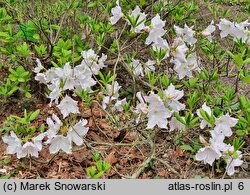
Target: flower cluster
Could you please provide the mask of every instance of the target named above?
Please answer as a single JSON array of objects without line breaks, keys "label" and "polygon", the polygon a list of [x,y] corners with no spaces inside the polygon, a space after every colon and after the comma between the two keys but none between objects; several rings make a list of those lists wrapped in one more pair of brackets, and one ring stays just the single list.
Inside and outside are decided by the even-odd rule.
[{"label": "flower cluster", "polygon": [[[50,92],[48,96],[51,100],[50,105],[54,100],[64,119],[66,118],[71,114],[79,114],[78,102],[66,94],[64,97],[63,95],[65,91],[71,91],[75,94],[80,90],[91,90],[91,87],[97,83],[92,77],[93,75],[98,74],[98,72],[101,68],[105,67],[104,62],[108,56],[104,55],[100,57],[91,49],[87,51],[82,51],[82,55],[83,59],[80,65],[76,65],[73,69],[68,62],[62,68],[58,67],[53,67],[47,70],[43,67],[39,59],[37,59],[37,66],[33,70],[36,74],[35,79],[41,83],[46,84]],[[89,130],[86,128],[87,120],[83,119],[71,126],[65,126],[59,118],[53,113],[52,118],[47,118],[47,124],[49,128],[45,133],[41,133],[30,141],[23,140],[16,135],[15,132],[11,131],[10,136],[4,136],[3,139],[4,143],[8,144],[7,153],[10,154],[17,154],[18,159],[27,156],[33,156],[38,157],[38,153],[42,148],[42,142],[45,137],[47,138],[46,144],[50,144],[50,153],[55,153],[61,150],[69,154],[72,150],[72,142],[78,146],[83,144],[83,138]]]},{"label": "flower cluster", "polygon": [[42,147],[42,141],[46,135],[45,133],[40,134],[32,139],[34,140],[32,141],[28,141],[23,144],[22,145],[22,140],[20,140],[13,130],[10,132],[10,136],[3,136],[2,139],[4,143],[8,144],[8,146],[6,152],[8,154],[16,154],[17,156],[17,158],[22,158],[26,156],[33,156],[38,157],[38,152],[41,151]]},{"label": "flower cluster", "polygon": [[[37,59],[38,64],[34,71],[36,75],[35,79],[40,82],[46,84],[51,93],[47,97],[51,99],[51,104],[54,100],[57,105],[59,98],[63,91],[67,90],[71,90],[75,93],[81,90],[88,90],[97,83],[91,76],[98,74],[98,72],[101,68],[105,67],[104,63],[108,56],[102,54],[100,58],[91,48],[87,51],[82,51],[82,55],[83,59],[81,63],[73,68],[67,62],[62,68],[58,67],[53,67],[43,72],[40,71],[45,69],[42,67],[41,62]],[[66,98],[62,103],[70,105],[70,102],[75,107],[75,102],[69,97],[64,97]],[[61,109],[63,105],[58,107],[65,117],[70,113],[66,111]],[[77,112],[75,108],[73,114]]]},{"label": "flower cluster", "polygon": [[136,106],[135,112],[140,115],[137,119],[137,123],[142,113],[146,114],[147,112],[148,121],[147,128],[150,129],[154,128],[157,124],[158,127],[167,129],[168,120],[167,119],[171,117],[173,113],[174,112],[178,112],[185,109],[185,105],[179,102],[179,100],[183,97],[184,93],[183,91],[176,90],[174,86],[171,83],[167,89],[163,91],[163,96],[162,98],[158,95],[153,92],[151,92],[149,96],[142,96],[141,92],[137,92],[137,97],[140,103]]},{"label": "flower cluster", "polygon": [[183,41],[189,45],[193,46],[197,41],[197,40],[195,37],[194,39],[195,31],[191,29],[194,27],[189,28],[185,23],[184,28],[182,28],[178,26],[174,25],[174,28],[176,32],[177,36],[177,37],[181,37]]},{"label": "flower cluster", "polygon": [[18,137],[15,132],[11,131],[9,136],[5,136],[2,138],[4,143],[8,144],[6,152],[8,154],[16,154],[18,158],[22,158],[27,156],[31,156],[38,157],[39,153],[42,149],[43,145],[43,141],[46,136],[47,140],[44,144],[50,144],[49,149],[50,153],[53,154],[58,152],[61,150],[67,153],[72,153],[72,145],[73,143],[79,146],[83,144],[83,137],[88,133],[88,127],[84,127],[87,125],[87,120],[83,119],[74,125],[69,127],[65,127],[60,119],[53,113],[52,118],[48,117],[46,121],[49,129],[45,132],[40,134],[29,141],[25,141],[26,138],[23,139]]},{"label": "flower cluster", "polygon": [[62,121],[54,114],[53,113],[52,118],[47,118],[47,124],[49,128],[47,132],[46,133],[46,137],[47,135],[48,139],[45,144],[50,144],[49,150],[52,154],[56,153],[60,150],[61,150],[67,153],[71,153],[72,149],[72,143],[74,143],[79,146],[83,144],[83,137],[87,134],[88,130],[89,129],[85,127],[87,124],[87,120],[83,119],[78,122],[73,126],[71,126],[68,128],[64,126],[63,125]]},{"label": "flower cluster", "polygon": [[[164,52],[166,54],[160,59],[156,59],[159,61],[166,59],[171,55],[172,57],[170,62],[174,63],[174,70],[178,73],[179,79],[183,79],[185,76],[192,77],[192,71],[200,71],[199,65],[199,61],[197,57],[195,51],[187,56],[188,46],[193,46],[197,40],[194,36],[196,32],[190,28],[186,24],[183,29],[175,25],[174,27],[176,31],[177,37],[173,43],[170,47],[166,39],[163,38],[166,32],[164,28],[166,22],[161,19],[159,14],[157,14],[151,19],[151,23],[149,26],[145,26],[146,14],[141,13],[140,9],[137,5],[136,8],[132,11],[131,15],[128,16],[129,20],[127,20],[132,27],[131,30],[136,33],[141,32],[144,28],[144,31],[148,33],[145,43],[147,45],[152,44],[152,50],[158,53]],[[113,15],[111,18],[111,24],[114,24],[123,16],[121,9],[117,1],[117,7],[112,8],[111,12]],[[132,67],[133,71],[136,76],[144,76],[143,69],[139,61],[133,59],[130,65]],[[205,31],[207,35],[211,31],[210,27]],[[130,22],[134,20],[136,20],[135,25]],[[170,53],[171,49],[173,51]]]},{"label": "flower cluster", "polygon": [[230,21],[225,19],[221,19],[219,24],[217,24],[221,32],[220,33],[221,38],[224,38],[228,36],[229,35],[233,37],[235,41],[236,40],[240,40],[244,43],[248,43],[249,46],[250,44],[250,32],[247,27],[249,27],[250,25],[250,24],[248,21],[240,22],[242,23],[232,22]]},{"label": "flower cluster", "polygon": [[[232,117],[230,117],[228,113],[225,115],[220,116],[222,117],[216,118],[215,117],[214,129],[210,131],[211,137],[208,144],[201,136],[200,139],[201,143],[203,143],[205,147],[201,148],[197,153],[196,156],[196,160],[201,161],[202,161],[206,164],[210,164],[212,166],[213,162],[218,159],[222,158],[226,161],[227,165],[226,169],[228,175],[233,175],[235,171],[234,167],[239,166],[241,166],[243,162],[241,159],[242,157],[241,152],[237,150],[235,151],[234,147],[229,144],[224,143],[225,137],[229,137],[233,134],[231,128],[235,126],[239,120]],[[209,122],[211,121],[206,121],[202,115],[200,110],[198,110],[197,113],[200,118],[202,119],[201,126],[202,129],[206,127],[207,126],[211,127],[214,125]],[[209,107],[205,104],[203,104],[201,110],[204,111],[207,116],[212,117],[212,112],[210,107]]]},{"label": "flower cluster", "polygon": [[119,90],[121,87],[116,80],[112,85],[108,84],[106,85],[105,96],[103,98],[102,106],[105,110],[107,107],[107,105],[111,105],[109,104],[114,103],[114,106],[110,109],[113,111],[117,110],[122,112],[123,108],[122,106],[127,103],[126,98],[125,98],[121,100],[117,99],[119,98]]},{"label": "flower cluster", "polygon": [[131,62],[128,64],[128,68],[132,71],[135,76],[140,76],[144,77],[145,73],[155,71],[155,66],[154,66],[156,62],[153,60],[148,60],[147,62],[142,64],[140,61],[141,60],[136,59],[135,61],[134,57]]},{"label": "flower cluster", "polygon": [[[33,71],[38,74],[36,75],[35,79],[42,83],[48,84],[49,89],[51,89],[51,93],[56,89],[59,89],[56,91],[61,91],[69,89],[70,90],[76,90],[80,88],[85,90],[88,89],[96,83],[92,78],[92,74],[98,74],[98,72],[101,68],[105,67],[104,62],[107,58],[107,56],[102,54],[101,58],[91,49],[87,51],[82,51],[82,55],[83,59],[80,65],[78,65],[71,69],[70,63],[66,63],[63,68],[57,67],[53,67],[45,72],[41,73],[40,71],[44,69],[41,64],[37,58],[38,65]],[[50,94],[49,98],[53,101],[53,100],[58,99],[59,95],[54,97],[54,96]]]},{"label": "flower cluster", "polygon": [[175,30],[176,30],[178,36],[174,41],[171,47],[171,54],[172,58],[171,58],[170,62],[174,64],[174,70],[178,73],[179,79],[182,79],[187,76],[189,78],[193,76],[191,72],[196,71],[200,72],[199,64],[199,60],[195,52],[188,54],[186,53],[189,51],[188,47],[189,45],[193,46],[196,42],[197,40],[193,37],[194,35],[194,31],[186,25],[183,29],[177,26],[175,26]]},{"label": "flower cluster", "polygon": [[[145,27],[144,23],[146,19],[146,14],[141,12],[140,13],[140,9],[139,6],[136,6],[134,10],[132,12],[128,17],[130,19],[128,20],[129,24],[133,27],[131,27],[131,31],[137,33],[141,32]],[[133,21],[134,23],[134,24],[132,23]]]}]

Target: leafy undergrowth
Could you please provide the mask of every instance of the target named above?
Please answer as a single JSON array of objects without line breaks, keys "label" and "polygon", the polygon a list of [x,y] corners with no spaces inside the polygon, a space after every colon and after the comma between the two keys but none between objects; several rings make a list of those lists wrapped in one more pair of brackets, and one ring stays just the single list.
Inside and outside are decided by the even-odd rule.
[{"label": "leafy undergrowth", "polygon": [[249,150],[250,112],[250,59],[249,55],[250,36],[248,19],[250,8],[246,1],[223,0],[217,1],[124,1],[77,1],[52,1],[48,3],[7,0],[0,0],[0,97],[0,178],[167,178],[171,179],[184,178],[250,178],[249,166],[250,160]]}]

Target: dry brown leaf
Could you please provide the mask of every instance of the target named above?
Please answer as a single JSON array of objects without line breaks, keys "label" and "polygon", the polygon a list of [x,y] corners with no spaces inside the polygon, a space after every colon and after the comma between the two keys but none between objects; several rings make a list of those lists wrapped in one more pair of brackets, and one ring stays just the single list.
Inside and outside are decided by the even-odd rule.
[{"label": "dry brown leaf", "polygon": [[108,155],[106,156],[105,160],[108,161],[111,165],[115,164],[118,160],[118,158],[116,158],[115,153],[115,151],[113,151]]},{"label": "dry brown leaf", "polygon": [[105,122],[107,121],[102,120],[98,120],[98,123],[101,128],[105,130],[109,130],[108,131],[110,130],[110,126]]}]

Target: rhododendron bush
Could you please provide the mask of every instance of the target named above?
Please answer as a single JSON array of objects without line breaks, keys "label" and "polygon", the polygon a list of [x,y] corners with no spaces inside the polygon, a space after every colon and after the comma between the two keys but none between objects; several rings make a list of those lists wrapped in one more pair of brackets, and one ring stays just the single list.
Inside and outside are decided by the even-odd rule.
[{"label": "rhododendron bush", "polygon": [[[238,177],[243,171],[248,177],[250,114],[249,83],[250,79],[250,30],[250,23],[245,15],[239,18],[222,6],[204,1],[134,1],[72,1],[50,2],[48,6],[36,1],[35,6],[27,2],[26,10],[18,1],[0,1],[3,6],[0,10],[0,43],[2,79],[0,93],[2,99],[1,140],[5,158],[16,158],[17,163],[27,162],[30,169],[39,165],[48,166],[52,163],[67,158],[72,159],[79,151],[83,151],[79,165],[83,169],[80,173],[82,178],[112,178],[113,174],[121,178],[193,178],[198,175],[213,178]],[[8,164],[1,163],[3,173],[7,173]],[[13,171],[8,177],[18,177]],[[83,168],[81,162],[88,162]],[[127,166],[132,166],[132,169],[126,169]],[[188,173],[191,169],[194,175]],[[8,108],[14,105],[14,109]]]}]

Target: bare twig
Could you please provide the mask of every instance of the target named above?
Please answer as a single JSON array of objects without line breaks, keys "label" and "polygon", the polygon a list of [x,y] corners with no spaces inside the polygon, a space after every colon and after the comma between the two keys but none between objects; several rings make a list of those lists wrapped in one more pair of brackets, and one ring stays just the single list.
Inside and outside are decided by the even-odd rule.
[{"label": "bare twig", "polygon": [[156,157],[154,157],[154,159],[160,162],[168,168],[168,170],[177,175],[181,178],[182,177],[180,173],[178,172],[173,168],[172,167],[171,165],[170,165],[165,161]]}]

